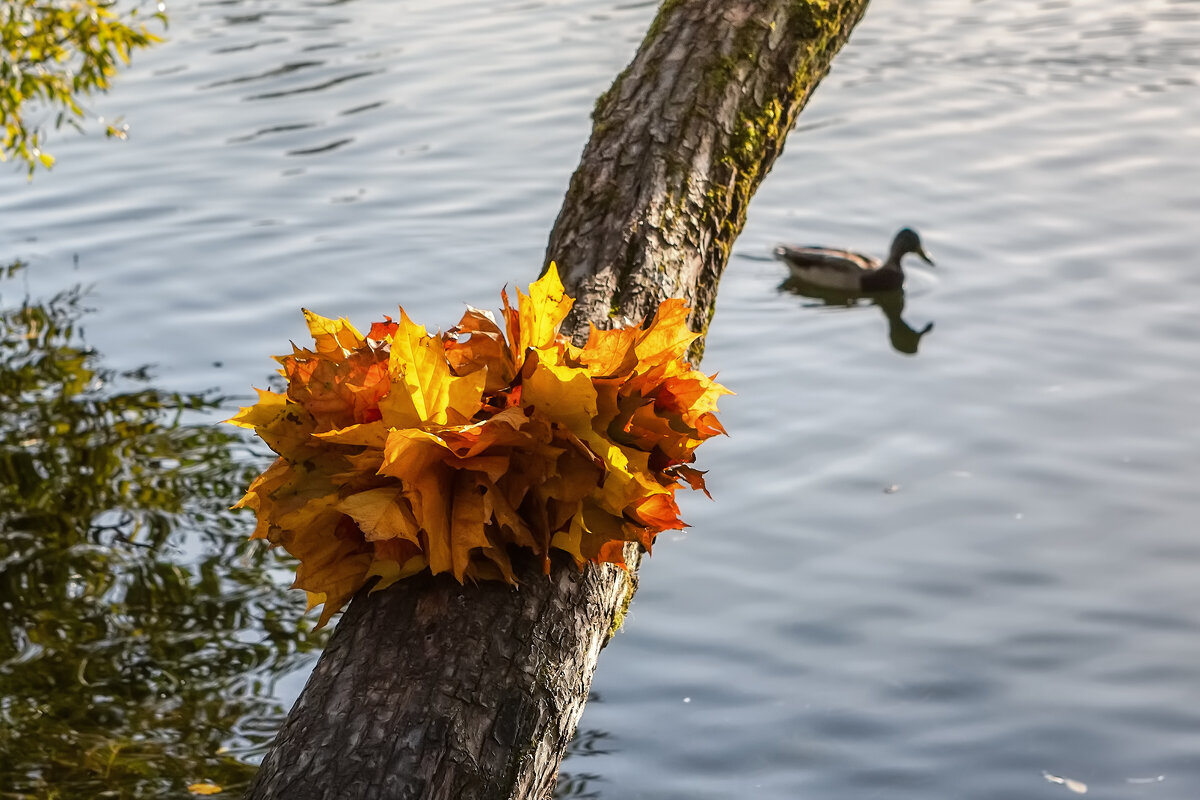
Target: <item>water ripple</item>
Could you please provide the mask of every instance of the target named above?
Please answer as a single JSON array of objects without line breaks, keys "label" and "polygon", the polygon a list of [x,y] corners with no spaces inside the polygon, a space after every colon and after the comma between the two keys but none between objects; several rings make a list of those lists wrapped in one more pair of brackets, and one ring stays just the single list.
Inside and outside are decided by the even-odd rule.
[{"label": "water ripple", "polygon": [[287,63],[260,73],[224,79],[211,83],[202,88],[211,89],[224,86],[241,84],[275,77],[292,73],[304,69],[323,66],[325,62],[321,61],[301,61]]},{"label": "water ripple", "polygon": [[380,74],[383,70],[364,70],[326,80],[316,84],[246,96],[244,99],[249,101],[281,98],[296,95],[321,91],[344,83],[373,75]]},{"label": "water ripple", "polygon": [[[606,649],[596,681],[607,702],[589,706],[583,727],[611,732],[605,752],[588,759],[604,797],[709,798],[884,797],[900,800],[1024,797],[1065,791],[1044,781],[1042,770],[1087,781],[1096,793],[1200,792],[1190,665],[1200,662],[1196,471],[1200,456],[1198,240],[1200,3],[1100,0],[979,2],[876,2],[817,93],[755,202],[722,287],[704,362],[740,394],[721,403],[729,436],[700,454],[716,501],[684,499],[689,532],[664,538],[647,566],[624,632]],[[243,393],[273,380],[269,354],[306,335],[299,306],[364,322],[403,305],[433,327],[457,319],[464,302],[492,309],[500,284],[525,283],[534,270],[590,125],[592,103],[634,51],[657,8],[656,2],[368,0],[319,7],[241,0],[179,9],[169,44],[153,52],[104,99],[134,123],[129,143],[65,139],[56,171],[0,193],[4,242],[35,262],[29,282],[64,276],[98,284],[90,335],[102,350],[130,367],[156,361],[173,384]],[[937,323],[914,358],[893,353],[885,316],[868,308],[826,314],[777,289],[784,276],[767,254],[777,241],[814,241],[876,250],[902,224],[919,227],[939,266],[912,276],[905,317]],[[1126,778],[1164,774],[1167,782],[1130,788]],[[302,673],[278,692],[285,706],[303,685]],[[131,336],[130,319],[156,336]]]}]

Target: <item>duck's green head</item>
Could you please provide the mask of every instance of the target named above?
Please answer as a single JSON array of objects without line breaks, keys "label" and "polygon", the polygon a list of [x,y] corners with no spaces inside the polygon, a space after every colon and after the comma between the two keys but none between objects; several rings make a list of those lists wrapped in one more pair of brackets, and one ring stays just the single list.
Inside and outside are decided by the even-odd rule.
[{"label": "duck's green head", "polygon": [[913,230],[909,228],[903,228],[896,235],[893,241],[889,257],[889,262],[898,263],[903,256],[909,253],[915,254],[931,267],[935,264],[923,248],[919,235]]}]

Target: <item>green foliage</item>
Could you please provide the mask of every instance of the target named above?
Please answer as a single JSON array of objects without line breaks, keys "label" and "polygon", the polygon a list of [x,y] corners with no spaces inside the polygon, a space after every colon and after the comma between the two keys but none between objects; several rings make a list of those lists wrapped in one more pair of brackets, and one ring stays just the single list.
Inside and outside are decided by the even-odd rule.
[{"label": "green foliage", "polygon": [[8,269],[0,278],[0,795],[4,800],[83,797],[134,798],[184,796],[191,781],[212,781],[234,794],[253,776],[253,761],[274,734],[286,710],[271,698],[273,681],[300,665],[323,639],[296,625],[294,602],[267,573],[276,563],[274,555],[246,538],[246,524],[226,508],[261,462],[237,455],[246,442],[203,418],[227,414],[212,396],[174,394],[154,388],[144,370],[122,374],[103,367],[100,356],[82,341],[83,292],[76,287],[42,302],[4,302]]},{"label": "green foliage", "polygon": [[[120,62],[128,65],[133,52],[160,41],[143,23],[136,7],[123,16],[116,9],[116,0],[0,0],[0,121],[3,125],[3,137],[0,141],[0,160],[15,159],[26,164],[30,177],[39,165],[49,169],[55,159],[41,148],[44,134],[40,125],[28,122],[25,115],[29,105],[44,107],[56,117],[55,128],[67,123],[78,129],[85,116],[80,97],[107,90]],[[123,129],[110,124],[105,131],[109,137],[124,138]],[[166,27],[166,15],[160,10],[151,15]]]}]

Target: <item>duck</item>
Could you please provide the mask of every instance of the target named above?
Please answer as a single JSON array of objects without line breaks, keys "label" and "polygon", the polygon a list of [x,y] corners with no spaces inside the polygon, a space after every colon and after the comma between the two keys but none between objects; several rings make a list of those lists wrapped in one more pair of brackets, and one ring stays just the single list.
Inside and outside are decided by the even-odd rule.
[{"label": "duck", "polygon": [[866,293],[898,290],[904,286],[904,275],[901,265],[902,257],[912,252],[932,267],[934,262],[925,251],[917,232],[909,228],[902,228],[894,237],[886,261],[850,251],[816,246],[793,247],[780,245],[774,249],[774,256],[785,263],[795,278],[814,286],[843,292]]}]

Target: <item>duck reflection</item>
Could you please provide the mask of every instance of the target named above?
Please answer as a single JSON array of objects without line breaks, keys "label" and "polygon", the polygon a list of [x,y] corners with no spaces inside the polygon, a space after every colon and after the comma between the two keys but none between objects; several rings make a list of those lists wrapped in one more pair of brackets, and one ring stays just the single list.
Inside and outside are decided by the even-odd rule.
[{"label": "duck reflection", "polygon": [[775,257],[787,265],[791,275],[779,288],[789,292],[820,301],[820,305],[850,307],[858,305],[860,300],[868,300],[882,310],[889,323],[889,338],[894,349],[904,354],[917,354],[921,337],[933,329],[933,323],[928,323],[919,331],[907,324],[902,317],[905,306],[904,275],[901,264],[903,257],[912,253],[933,267],[934,262],[925,251],[918,234],[910,228],[903,228],[894,236],[886,261],[851,251],[817,246],[792,247],[779,245],[774,252]]},{"label": "duck reflection", "polygon": [[779,286],[780,290],[818,301],[820,306],[835,307],[856,307],[864,300],[881,309],[888,322],[889,336],[892,347],[898,352],[909,355],[917,354],[921,338],[934,328],[933,322],[928,322],[919,330],[915,329],[902,318],[907,298],[903,289],[864,295],[815,287],[791,276]]}]

